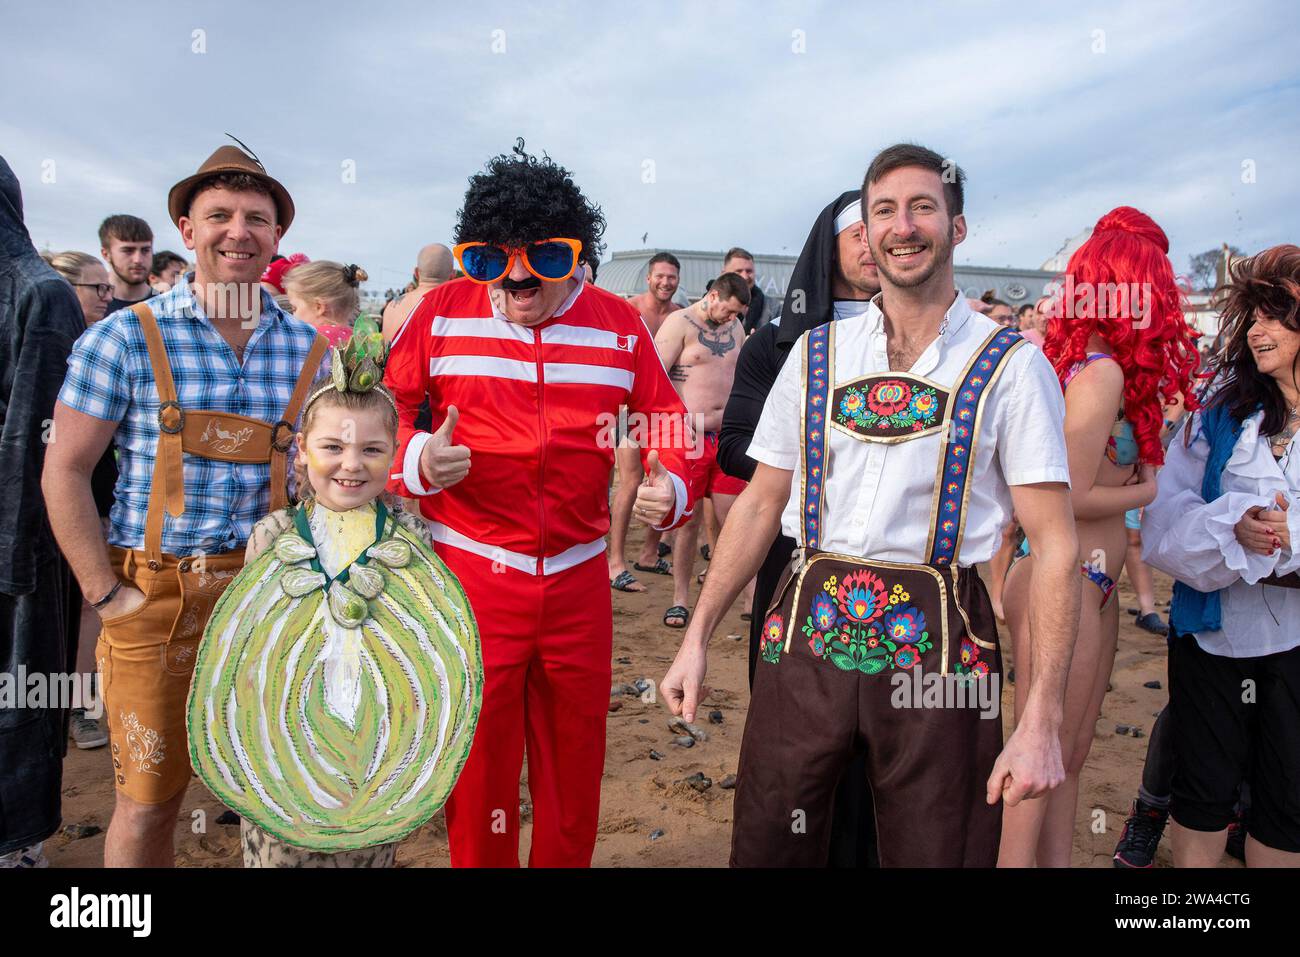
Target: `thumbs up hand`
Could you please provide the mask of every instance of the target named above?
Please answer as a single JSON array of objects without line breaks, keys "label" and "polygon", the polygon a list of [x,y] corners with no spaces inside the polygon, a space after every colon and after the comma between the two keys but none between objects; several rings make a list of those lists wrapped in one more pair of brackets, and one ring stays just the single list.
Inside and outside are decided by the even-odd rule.
[{"label": "thumbs up hand", "polygon": [[446,417],[441,426],[426,443],[421,453],[420,464],[421,473],[426,483],[434,487],[444,489],[456,484],[467,475],[471,462],[470,450],[466,445],[453,445],[453,433],[459,418],[457,407],[448,406]]},{"label": "thumbs up hand", "polygon": [[671,477],[660,461],[657,451],[652,450],[648,453],[647,462],[649,471],[644,482],[638,487],[633,513],[636,518],[644,524],[652,526],[661,526],[673,512],[675,507],[675,488]]}]

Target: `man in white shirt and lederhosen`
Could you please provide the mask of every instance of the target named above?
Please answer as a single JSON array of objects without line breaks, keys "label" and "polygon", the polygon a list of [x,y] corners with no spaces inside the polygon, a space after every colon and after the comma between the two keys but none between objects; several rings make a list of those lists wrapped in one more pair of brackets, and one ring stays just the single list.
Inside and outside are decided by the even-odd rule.
[{"label": "man in white shirt and lederhosen", "polygon": [[[801,337],[775,383],[748,451],[759,466],[724,527],[713,566],[681,648],[661,687],[669,709],[691,721],[703,694],[708,638],[781,526],[801,544],[767,614],[739,765],[731,861],[734,866],[818,866],[825,858],[836,781],[851,756],[865,749],[869,782],[875,798],[881,866],[993,866],[997,861],[1001,806],[1044,793],[1064,779],[1058,736],[1064,682],[1077,629],[1080,587],[1063,428],[1064,404],[1058,380],[1041,351],[971,309],[954,288],[951,249],[965,238],[961,170],[924,146],[898,145],[879,153],[866,173],[862,202],[871,251],[883,286],[866,315],[819,327]],[[1031,618],[1033,683],[1015,731],[1003,748],[997,712],[1001,667],[994,613],[974,565],[991,558],[1013,509],[1035,552]]]}]

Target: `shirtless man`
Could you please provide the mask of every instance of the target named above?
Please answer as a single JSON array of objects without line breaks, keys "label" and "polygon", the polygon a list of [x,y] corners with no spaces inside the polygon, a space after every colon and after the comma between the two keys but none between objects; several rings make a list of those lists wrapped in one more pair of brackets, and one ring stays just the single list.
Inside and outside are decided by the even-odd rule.
[{"label": "shirtless man", "polygon": [[[625,556],[627,534],[637,488],[643,477],[639,449],[626,435],[622,435],[614,452],[618,481],[611,505],[611,526],[608,571],[611,586],[617,590],[628,592],[641,592],[646,590],[627,567]],[[646,277],[647,291],[629,299],[645,321],[651,336],[655,335],[666,318],[679,308],[673,301],[679,285],[680,263],[672,253],[660,252],[650,258]],[[633,567],[639,570],[669,575],[668,564],[659,557],[658,548],[662,533],[646,526],[645,540]]]},{"label": "shirtless man", "polygon": [[417,257],[417,264],[413,272],[415,287],[402,296],[391,301],[386,305],[382,314],[382,334],[385,340],[391,342],[397,334],[414,308],[427,292],[452,278],[454,263],[450,249],[443,244],[435,243],[422,247]]},{"label": "shirtless man", "polygon": [[[746,335],[740,318],[749,302],[749,287],[743,278],[733,272],[719,275],[704,298],[668,316],[655,336],[655,347],[698,431],[703,432],[703,460],[698,466],[700,487],[696,488],[698,499],[711,498],[719,528],[724,524],[727,512],[747,483],[723,473],[716,462],[717,435],[732,386],[738,355]],[[667,610],[663,621],[668,627],[683,628],[686,624],[702,508],[697,508],[693,519],[676,530],[673,548],[674,605]],[[752,601],[752,581],[746,588],[746,602]]]}]

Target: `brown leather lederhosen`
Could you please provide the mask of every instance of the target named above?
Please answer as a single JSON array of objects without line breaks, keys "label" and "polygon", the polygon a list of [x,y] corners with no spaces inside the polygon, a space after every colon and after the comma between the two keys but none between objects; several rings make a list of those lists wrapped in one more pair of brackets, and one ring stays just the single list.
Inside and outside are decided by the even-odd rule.
[{"label": "brown leather lederhosen", "polygon": [[[778,586],[765,620],[738,770],[731,862],[733,866],[824,866],[836,783],[854,754],[865,750],[868,779],[874,797],[880,866],[994,866],[1000,837],[1001,807],[986,804],[986,783],[1002,744],[999,700],[1001,665],[994,615],[983,584],[973,568],[957,566],[983,400],[1021,338],[1008,330],[992,332],[951,388],[907,373],[879,373],[836,384],[833,323],[812,330],[805,355],[800,473],[801,546]],[[939,434],[927,562],[890,562],[822,551],[823,481],[832,466],[828,436],[834,428],[861,440],[892,443]]]},{"label": "brown leather lederhosen", "polygon": [[163,803],[187,786],[190,775],[185,729],[185,704],[198,643],[217,600],[243,564],[243,548],[215,555],[173,556],[162,551],[164,513],[177,516],[185,512],[183,454],[242,464],[270,463],[270,510],[287,505],[287,457],[295,422],[329,343],[318,336],[300,374],[281,421],[274,424],[245,416],[210,410],[186,410],[180,405],[160,328],[150,308],[142,302],[131,307],[141,323],[159,396],[159,437],[146,520],[144,550],[110,547],[110,559],[120,580],[139,589],[147,598],[142,606],[126,614],[104,619],[96,653],[111,736],[115,783],[129,797],[146,804]]}]

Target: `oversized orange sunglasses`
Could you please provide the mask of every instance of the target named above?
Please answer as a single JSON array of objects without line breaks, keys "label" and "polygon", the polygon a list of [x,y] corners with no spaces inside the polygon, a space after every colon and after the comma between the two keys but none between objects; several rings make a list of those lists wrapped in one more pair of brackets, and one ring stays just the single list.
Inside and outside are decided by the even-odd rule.
[{"label": "oversized orange sunglasses", "polygon": [[510,247],[482,242],[467,242],[454,245],[453,253],[464,274],[476,283],[485,284],[496,282],[510,272],[517,256],[530,274],[542,281],[555,282],[566,280],[575,272],[582,247],[582,240],[568,238],[551,238],[520,247]]}]

